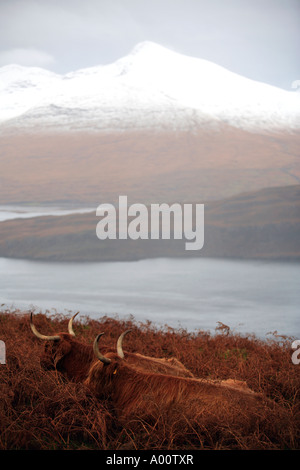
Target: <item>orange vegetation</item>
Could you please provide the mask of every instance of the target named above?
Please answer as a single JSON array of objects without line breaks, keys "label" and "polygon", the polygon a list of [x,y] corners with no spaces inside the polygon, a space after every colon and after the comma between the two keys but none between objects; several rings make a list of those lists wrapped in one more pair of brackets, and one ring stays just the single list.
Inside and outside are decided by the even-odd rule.
[{"label": "orange vegetation", "polygon": [[[110,399],[98,400],[84,384],[72,382],[55,370],[44,370],[39,361],[46,344],[33,335],[29,328],[29,312],[2,310],[0,314],[0,338],[6,344],[6,364],[0,364],[0,449],[100,449],[105,450],[140,449],[300,449],[300,366],[291,362],[291,339],[278,338],[262,340],[250,335],[242,336],[223,329],[217,330],[214,335],[204,331],[190,333],[185,330],[177,330],[167,327],[160,330],[149,322],[139,324],[133,320],[103,317],[95,320],[85,316],[73,324],[77,340],[91,345],[98,333],[105,332],[101,339],[101,346],[114,348],[119,335],[129,328],[133,330],[123,343],[124,351],[136,352],[155,357],[168,358],[175,357],[197,377],[213,380],[235,379],[245,381],[251,390],[263,394],[284,410],[284,414],[275,411],[271,416],[261,414],[259,425],[242,419],[226,421],[221,411],[214,422],[200,420],[201,416],[183,418],[183,411],[177,407],[165,413],[163,409],[155,421],[140,420],[120,422]],[[50,335],[67,330],[68,319],[65,315],[53,314],[35,314],[35,323],[38,330]]]}]

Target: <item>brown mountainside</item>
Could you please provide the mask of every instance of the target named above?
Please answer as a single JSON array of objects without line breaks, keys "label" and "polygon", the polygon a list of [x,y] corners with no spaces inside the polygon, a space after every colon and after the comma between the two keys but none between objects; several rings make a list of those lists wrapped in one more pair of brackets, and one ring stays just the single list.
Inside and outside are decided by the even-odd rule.
[{"label": "brown mountainside", "polygon": [[200,128],[196,133],[164,130],[160,132],[144,132],[98,133],[90,134],[84,133],[20,135],[14,134],[1,136],[0,151],[0,204],[25,202],[30,203],[54,203],[71,202],[97,205],[104,202],[116,202],[121,194],[128,195],[137,202],[147,203],[176,201],[180,202],[218,200],[249,191],[255,191],[265,187],[293,185],[300,182],[299,134],[256,134],[224,126],[221,130],[215,131]]}]

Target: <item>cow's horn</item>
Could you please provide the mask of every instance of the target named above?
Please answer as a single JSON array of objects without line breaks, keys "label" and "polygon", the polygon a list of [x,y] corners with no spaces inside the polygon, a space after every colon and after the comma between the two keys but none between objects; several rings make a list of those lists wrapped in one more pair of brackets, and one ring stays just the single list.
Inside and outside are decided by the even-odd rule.
[{"label": "cow's horn", "polygon": [[96,356],[102,363],[106,364],[110,364],[111,362],[111,360],[110,359],[103,356],[100,352],[98,347],[98,343],[99,339],[104,333],[99,333],[94,341],[93,348],[93,349]]},{"label": "cow's horn", "polygon": [[73,329],[73,322],[74,318],[78,315],[79,312],[76,313],[76,314],[72,316],[73,317],[69,320],[68,327],[68,331],[70,335],[75,336],[75,333]]},{"label": "cow's horn", "polygon": [[34,324],[33,323],[33,314],[31,311],[30,320],[30,326],[32,331],[34,335],[38,337],[39,339],[52,341],[56,341],[60,340],[60,336],[57,335],[53,336],[47,336],[42,334],[38,332]]},{"label": "cow's horn", "polygon": [[132,331],[130,328],[129,330],[127,330],[120,335],[117,342],[117,352],[118,356],[122,359],[124,359],[124,353],[122,347],[123,339],[126,334]]}]

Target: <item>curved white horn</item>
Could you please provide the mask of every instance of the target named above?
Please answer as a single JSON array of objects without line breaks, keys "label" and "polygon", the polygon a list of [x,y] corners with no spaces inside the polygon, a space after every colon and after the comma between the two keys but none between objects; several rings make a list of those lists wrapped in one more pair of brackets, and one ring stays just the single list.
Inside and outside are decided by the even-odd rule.
[{"label": "curved white horn", "polygon": [[128,333],[132,331],[130,328],[129,330],[127,330],[120,335],[117,342],[117,352],[118,356],[122,359],[124,359],[124,353],[122,347],[123,340],[124,336],[128,334]]},{"label": "curved white horn", "polygon": [[69,321],[68,326],[68,330],[69,334],[75,337],[75,333],[73,329],[73,321],[75,317],[80,313],[78,311],[76,314],[72,316],[72,317]]},{"label": "curved white horn", "polygon": [[104,333],[99,333],[94,341],[93,348],[93,349],[96,356],[102,363],[106,364],[110,364],[111,362],[112,361],[108,358],[107,358],[101,354],[98,347],[98,343],[99,339]]},{"label": "curved white horn", "polygon": [[39,339],[52,341],[56,341],[60,340],[60,336],[56,335],[54,336],[50,336],[44,335],[38,332],[34,324],[33,323],[33,312],[31,312],[30,319],[30,326],[32,331],[34,335],[38,337]]}]

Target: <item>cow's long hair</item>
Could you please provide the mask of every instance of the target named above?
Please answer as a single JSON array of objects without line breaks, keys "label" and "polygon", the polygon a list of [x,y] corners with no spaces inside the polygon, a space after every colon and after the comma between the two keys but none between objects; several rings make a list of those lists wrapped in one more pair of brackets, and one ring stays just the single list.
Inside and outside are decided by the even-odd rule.
[{"label": "cow's long hair", "polygon": [[247,414],[256,411],[263,401],[263,396],[248,389],[244,390],[223,382],[216,382],[199,379],[177,377],[143,371],[123,360],[113,353],[109,353],[105,356],[111,360],[111,364],[104,364],[99,361],[92,365],[85,383],[91,390],[95,394],[100,398],[110,399],[120,419],[135,416],[146,418],[153,417],[163,410],[169,410],[176,406],[182,406],[184,412],[190,416],[205,414],[218,413],[223,409],[224,413]]},{"label": "cow's long hair", "polygon": [[150,372],[164,374],[181,377],[194,377],[194,374],[183,365],[180,361],[175,358],[158,358],[142,355],[138,353],[125,352],[125,358],[127,363],[134,365],[137,369],[144,370]]}]

